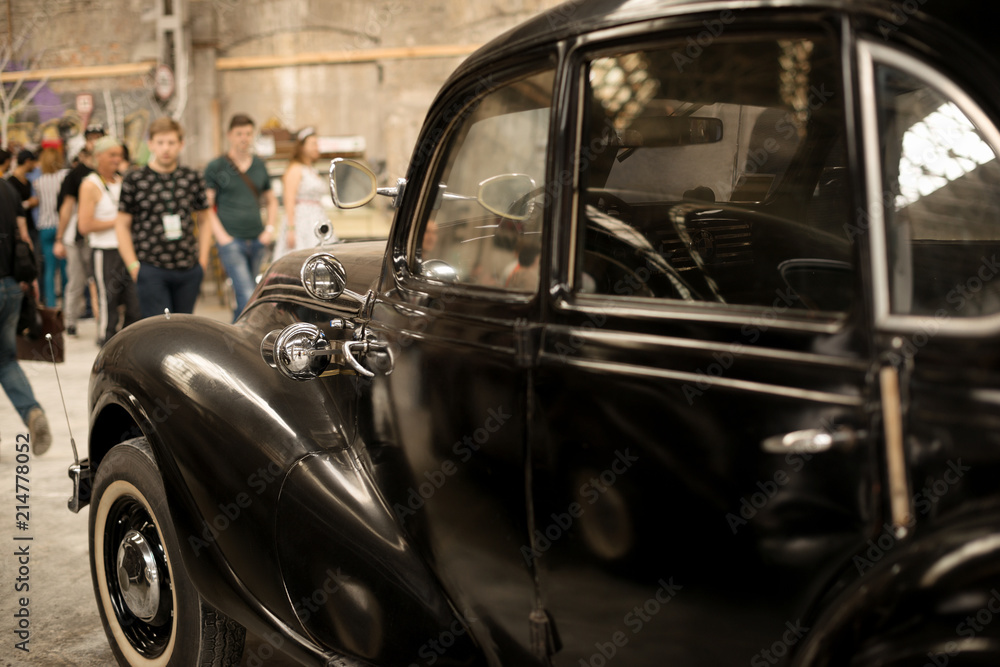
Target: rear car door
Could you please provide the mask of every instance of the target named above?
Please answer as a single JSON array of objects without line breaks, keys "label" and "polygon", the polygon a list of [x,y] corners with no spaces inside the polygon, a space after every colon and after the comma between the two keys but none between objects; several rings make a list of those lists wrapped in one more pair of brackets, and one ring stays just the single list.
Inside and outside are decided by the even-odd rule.
[{"label": "rear car door", "polygon": [[573,214],[562,219],[533,398],[534,538],[522,551],[541,570],[546,603],[563,643],[556,665],[602,665],[613,659],[629,665],[776,664],[785,660],[809,632],[811,606],[828,584],[852,567],[852,557],[881,529],[878,456],[873,426],[878,403],[859,266],[860,251],[849,230],[855,209],[850,79],[841,63],[839,22],[824,15],[728,16],[725,31],[692,50],[691,32],[657,33],[649,25],[597,36],[575,52],[575,98],[580,100],[572,167],[579,180],[566,202]]}]

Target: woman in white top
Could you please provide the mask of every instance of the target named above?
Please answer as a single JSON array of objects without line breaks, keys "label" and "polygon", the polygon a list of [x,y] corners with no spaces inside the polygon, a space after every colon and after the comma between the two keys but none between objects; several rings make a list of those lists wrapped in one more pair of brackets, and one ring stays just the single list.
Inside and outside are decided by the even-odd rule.
[{"label": "woman in white top", "polygon": [[44,269],[41,283],[45,306],[52,308],[56,307],[56,276],[58,271],[61,285],[61,293],[65,295],[67,275],[65,259],[57,258],[54,253],[59,217],[57,206],[58,194],[63,180],[68,172],[64,167],[64,158],[60,148],[46,147],[41,152],[39,162],[42,173],[35,182],[34,186],[38,196],[38,212],[37,225],[42,252]]},{"label": "woman in white top", "polygon": [[[284,239],[287,250],[315,247],[322,238],[316,234],[317,223],[331,224],[321,204],[328,190],[328,186],[315,170],[314,164],[320,155],[316,133],[312,128],[307,128],[299,132],[295,149],[288,167],[283,177],[283,197],[286,214]],[[327,241],[336,242],[336,236],[331,233]]]},{"label": "woman in white top", "polygon": [[121,189],[121,180],[118,169],[123,156],[122,144],[116,137],[106,136],[95,142],[93,152],[97,166],[97,171],[88,175],[81,184],[78,217],[78,226],[81,234],[87,234],[93,254],[93,268],[101,306],[98,320],[97,341],[100,346],[119,329],[118,305],[125,305],[124,317],[120,324],[122,328],[140,319],[139,304],[135,286],[118,252],[118,241],[115,226]]}]

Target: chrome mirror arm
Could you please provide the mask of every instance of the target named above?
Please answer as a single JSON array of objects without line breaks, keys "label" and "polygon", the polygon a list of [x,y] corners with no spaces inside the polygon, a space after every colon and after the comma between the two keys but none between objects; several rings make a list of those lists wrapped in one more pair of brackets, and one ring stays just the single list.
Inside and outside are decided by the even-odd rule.
[{"label": "chrome mirror arm", "polygon": [[388,196],[393,198],[392,205],[393,208],[398,208],[400,204],[405,190],[406,182],[406,178],[398,178],[397,183],[395,187],[380,187],[376,189],[376,194],[384,196]]}]

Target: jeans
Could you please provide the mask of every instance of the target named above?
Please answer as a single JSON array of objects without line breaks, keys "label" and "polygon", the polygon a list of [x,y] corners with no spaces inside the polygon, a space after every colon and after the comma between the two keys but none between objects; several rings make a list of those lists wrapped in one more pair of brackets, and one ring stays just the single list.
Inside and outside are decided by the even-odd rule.
[{"label": "jeans", "polygon": [[232,281],[236,299],[236,304],[234,314],[234,321],[244,309],[256,285],[256,279],[268,249],[256,239],[235,239],[230,243],[218,246],[219,257],[228,275]]},{"label": "jeans", "polygon": [[136,279],[136,285],[142,318],[163,314],[165,309],[169,309],[171,313],[193,313],[195,304],[199,294],[204,272],[199,263],[188,269],[168,270],[148,264],[141,264]]},{"label": "jeans", "polygon": [[10,399],[25,425],[27,425],[29,412],[36,407],[40,407],[34,396],[31,386],[16,358],[16,330],[23,296],[19,283],[11,277],[0,278],[0,384]]},{"label": "jeans", "polygon": [[66,260],[56,258],[54,254],[54,246],[57,229],[53,228],[39,230],[39,236],[42,249],[44,271],[42,283],[44,301],[46,306],[50,308],[56,308],[56,272],[58,268],[61,285],[61,293],[65,296],[67,279]]}]

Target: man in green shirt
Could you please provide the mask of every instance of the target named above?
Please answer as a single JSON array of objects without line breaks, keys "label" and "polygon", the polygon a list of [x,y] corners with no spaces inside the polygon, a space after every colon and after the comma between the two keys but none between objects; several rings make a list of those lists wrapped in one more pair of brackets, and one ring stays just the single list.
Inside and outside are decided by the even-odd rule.
[{"label": "man in green shirt", "polygon": [[[270,179],[263,161],[252,153],[255,124],[248,115],[237,114],[232,117],[227,134],[229,149],[227,153],[209,163],[204,174],[209,204],[216,207],[217,221],[213,229],[221,261],[232,282],[236,300],[234,320],[239,316],[253,291],[261,265],[268,249],[273,242],[279,204],[270,186]],[[267,211],[267,223],[263,224],[260,213],[261,199]]]}]

